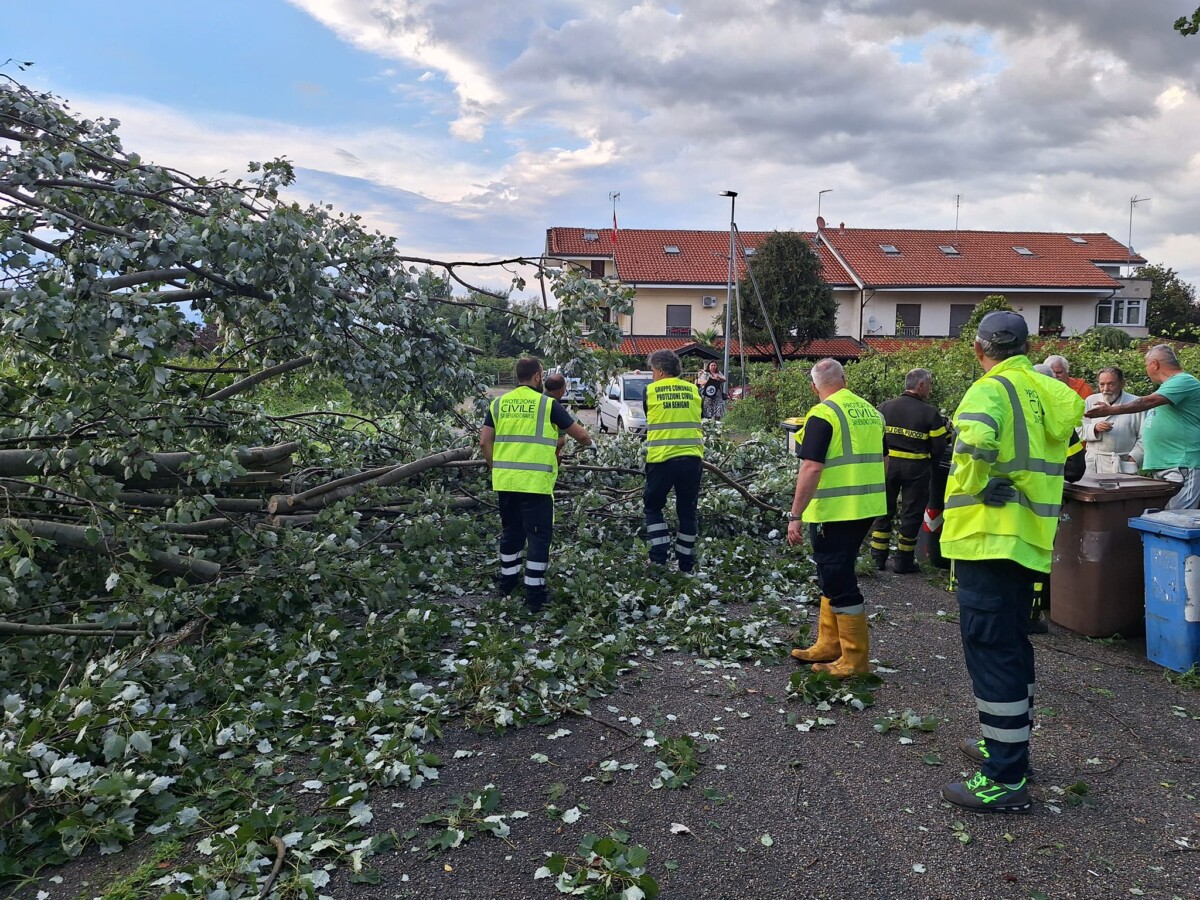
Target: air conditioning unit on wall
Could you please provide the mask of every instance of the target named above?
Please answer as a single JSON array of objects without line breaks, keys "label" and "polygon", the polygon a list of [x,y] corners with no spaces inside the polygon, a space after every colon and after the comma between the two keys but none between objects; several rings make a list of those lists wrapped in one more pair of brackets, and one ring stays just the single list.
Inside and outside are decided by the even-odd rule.
[{"label": "air conditioning unit on wall", "polygon": [[717,302],[717,298],[714,296],[702,296],[702,306],[705,308],[711,308],[716,306]]}]

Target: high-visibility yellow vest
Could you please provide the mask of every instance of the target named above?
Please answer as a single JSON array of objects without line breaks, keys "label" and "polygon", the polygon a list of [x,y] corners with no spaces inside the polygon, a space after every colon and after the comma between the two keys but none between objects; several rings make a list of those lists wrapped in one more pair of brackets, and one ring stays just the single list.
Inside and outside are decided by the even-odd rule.
[{"label": "high-visibility yellow vest", "polygon": [[655,463],[682,456],[703,456],[702,405],[698,390],[694,384],[678,378],[666,378],[651,382],[647,387],[645,403],[647,422],[646,437],[647,463]]},{"label": "high-visibility yellow vest", "polygon": [[884,424],[881,416],[873,406],[844,387],[812,408],[806,418],[806,424],[810,419],[819,418],[831,424],[833,433],[817,488],[802,517],[805,522],[851,521],[880,516],[886,513],[885,473],[883,459]]},{"label": "high-visibility yellow vest", "polygon": [[556,448],[559,431],[550,419],[551,398],[523,385],[492,401],[491,416],[496,434],[493,449],[492,472],[492,486],[494,490],[539,494],[553,494],[557,474]]},{"label": "high-visibility yellow vest", "polygon": [[[1081,422],[1085,403],[1069,386],[1035,372],[1024,355],[1001,361],[967,390],[955,414],[956,440],[947,490],[941,548],[946,558],[967,560],[1008,559],[1034,571],[1049,572],[1063,491],[1064,469],[1075,427]],[[1011,478],[1017,499],[1002,506],[985,506],[978,496],[992,477]]]}]

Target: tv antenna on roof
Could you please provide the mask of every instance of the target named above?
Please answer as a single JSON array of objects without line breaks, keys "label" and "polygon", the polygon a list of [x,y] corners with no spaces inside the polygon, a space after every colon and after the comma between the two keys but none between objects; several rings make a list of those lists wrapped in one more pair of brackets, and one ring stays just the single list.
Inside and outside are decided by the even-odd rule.
[{"label": "tv antenna on roof", "polygon": [[954,229],[955,233],[955,237],[957,237],[957,232],[959,229],[959,215],[961,199],[961,194],[955,194],[955,225]]}]

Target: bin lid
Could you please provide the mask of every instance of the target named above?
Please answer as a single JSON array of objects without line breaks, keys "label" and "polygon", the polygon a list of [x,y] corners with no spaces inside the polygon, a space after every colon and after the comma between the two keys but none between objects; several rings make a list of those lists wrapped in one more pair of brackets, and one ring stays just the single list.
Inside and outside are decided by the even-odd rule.
[{"label": "bin lid", "polygon": [[1128,519],[1129,526],[1140,531],[1188,540],[1200,539],[1200,510],[1190,509],[1186,510],[1168,510],[1154,511],[1148,510],[1141,516]]},{"label": "bin lid", "polygon": [[792,418],[785,419],[782,424],[784,427],[793,426],[802,426],[805,421],[805,417],[790,417]]},{"label": "bin lid", "polygon": [[1089,473],[1077,482],[1064,484],[1064,497],[1081,502],[1104,502],[1127,501],[1133,499],[1146,499],[1156,501],[1149,506],[1159,506],[1179,490],[1180,485],[1169,482],[1128,474],[1097,475]]}]

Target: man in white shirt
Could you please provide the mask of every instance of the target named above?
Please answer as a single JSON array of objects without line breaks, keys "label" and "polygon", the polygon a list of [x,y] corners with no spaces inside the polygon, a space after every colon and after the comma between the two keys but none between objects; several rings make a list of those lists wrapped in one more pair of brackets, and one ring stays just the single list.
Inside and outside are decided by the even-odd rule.
[{"label": "man in white shirt", "polygon": [[[1146,413],[1140,413],[1102,418],[1084,418],[1080,436],[1085,443],[1086,472],[1090,474],[1137,474],[1144,457],[1141,435]],[[1100,404],[1122,404],[1137,400],[1136,396],[1124,391],[1124,375],[1120,368],[1114,366],[1101,369],[1098,374],[1099,393],[1085,399],[1085,408],[1089,410]]]}]

